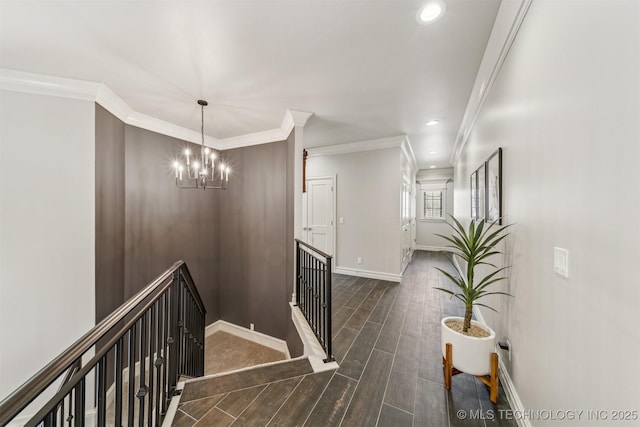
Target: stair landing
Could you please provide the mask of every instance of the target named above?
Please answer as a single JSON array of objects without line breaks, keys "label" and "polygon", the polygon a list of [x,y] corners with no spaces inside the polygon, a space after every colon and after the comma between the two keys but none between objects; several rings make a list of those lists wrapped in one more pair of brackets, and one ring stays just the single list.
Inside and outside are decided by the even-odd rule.
[{"label": "stair landing", "polygon": [[267,363],[286,360],[287,356],[281,352],[266,346],[242,338],[224,331],[218,331],[206,337],[205,344],[205,375],[217,374]]},{"label": "stair landing", "polygon": [[227,374],[191,380],[185,384],[180,403],[172,425],[179,427],[204,426],[254,425],[258,426],[275,425],[293,425],[300,420],[301,411],[308,414],[311,409],[305,407],[316,403],[312,397],[320,395],[331,378],[333,371],[314,374],[308,359],[295,359]]}]

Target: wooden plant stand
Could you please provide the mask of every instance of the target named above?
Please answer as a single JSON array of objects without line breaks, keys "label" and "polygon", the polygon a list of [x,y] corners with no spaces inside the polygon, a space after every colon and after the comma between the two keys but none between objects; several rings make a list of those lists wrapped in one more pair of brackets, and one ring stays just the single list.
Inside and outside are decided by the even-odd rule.
[{"label": "wooden plant stand", "polygon": [[[490,375],[479,375],[475,377],[489,387],[490,391],[490,399],[494,404],[497,403],[499,386],[498,369],[498,354],[494,352],[491,354]],[[452,376],[463,372],[453,367],[452,358],[452,343],[446,343],[445,357],[443,359],[445,382],[445,388],[450,391]]]}]

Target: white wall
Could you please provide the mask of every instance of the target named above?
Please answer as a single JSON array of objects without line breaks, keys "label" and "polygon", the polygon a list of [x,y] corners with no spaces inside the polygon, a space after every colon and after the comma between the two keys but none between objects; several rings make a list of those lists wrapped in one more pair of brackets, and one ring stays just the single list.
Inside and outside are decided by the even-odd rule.
[{"label": "white wall", "polygon": [[93,326],[95,306],[94,295],[94,259],[95,255],[94,232],[95,215],[94,210],[94,102],[0,91],[0,344],[0,400],[28,379],[53,358]]},{"label": "white wall", "polygon": [[[337,214],[336,227],[336,268],[343,268],[395,275],[400,275],[401,247],[400,203],[401,173],[401,151],[399,147],[352,153],[310,157],[307,162],[307,178],[336,175],[336,210]],[[362,257],[362,264],[357,264],[357,257]],[[343,218],[343,223],[339,224],[339,218]]]},{"label": "white wall", "polygon": [[418,180],[416,205],[418,210],[417,219],[416,249],[435,249],[445,247],[450,243],[434,234],[451,235],[451,230],[445,221],[435,220],[420,220],[420,210],[422,206],[420,187],[421,184],[426,184],[447,181],[446,186],[446,215],[453,214],[454,202],[454,186],[453,179],[454,175],[453,168],[448,168],[444,169],[422,170],[417,172],[416,180]]},{"label": "white wall", "polygon": [[[504,214],[508,223],[515,223],[506,261],[513,266],[507,288],[515,298],[496,301],[499,315],[484,310],[488,323],[497,329],[499,339],[508,337],[512,344],[511,378],[526,409],[640,410],[640,209],[640,11],[639,1],[597,1],[579,2],[534,0],[455,169],[455,215],[469,219],[469,174],[498,147],[503,147]],[[569,250],[569,279],[564,278],[553,272],[553,249],[556,245]],[[634,422],[607,421],[591,422],[583,418],[574,422],[531,421],[533,425],[638,425]]]}]

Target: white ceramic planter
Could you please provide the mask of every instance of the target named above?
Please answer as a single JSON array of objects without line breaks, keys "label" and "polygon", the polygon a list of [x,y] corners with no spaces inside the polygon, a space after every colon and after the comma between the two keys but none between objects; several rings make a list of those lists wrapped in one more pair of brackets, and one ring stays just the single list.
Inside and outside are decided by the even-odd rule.
[{"label": "white ceramic planter", "polygon": [[488,375],[491,370],[490,362],[491,360],[491,355],[495,350],[495,332],[490,328],[476,321],[472,320],[473,324],[485,330],[491,334],[488,337],[478,338],[465,335],[455,331],[446,326],[445,322],[449,320],[464,320],[460,317],[447,317],[441,320],[441,343],[443,358],[446,354],[446,343],[452,343],[452,352],[453,366],[460,371],[473,375]]}]

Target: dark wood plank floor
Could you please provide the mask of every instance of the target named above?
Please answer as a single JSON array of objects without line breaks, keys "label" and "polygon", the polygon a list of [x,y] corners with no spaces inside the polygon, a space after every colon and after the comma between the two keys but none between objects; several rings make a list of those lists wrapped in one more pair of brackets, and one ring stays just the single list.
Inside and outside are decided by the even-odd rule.
[{"label": "dark wood plank floor", "polygon": [[454,377],[452,390],[448,392],[444,389],[440,345],[440,319],[445,315],[463,315],[463,306],[432,288],[448,285],[433,266],[452,269],[445,257],[438,253],[418,251],[404,274],[401,283],[335,275],[333,286],[333,311],[334,355],[340,366],[337,371],[317,374],[307,374],[224,393],[218,387],[217,394],[182,404],[173,426],[266,426],[432,426],[436,427],[459,426],[516,426],[515,421],[490,416],[510,407],[501,388],[497,406],[490,402],[487,388],[472,376],[461,374]]}]

